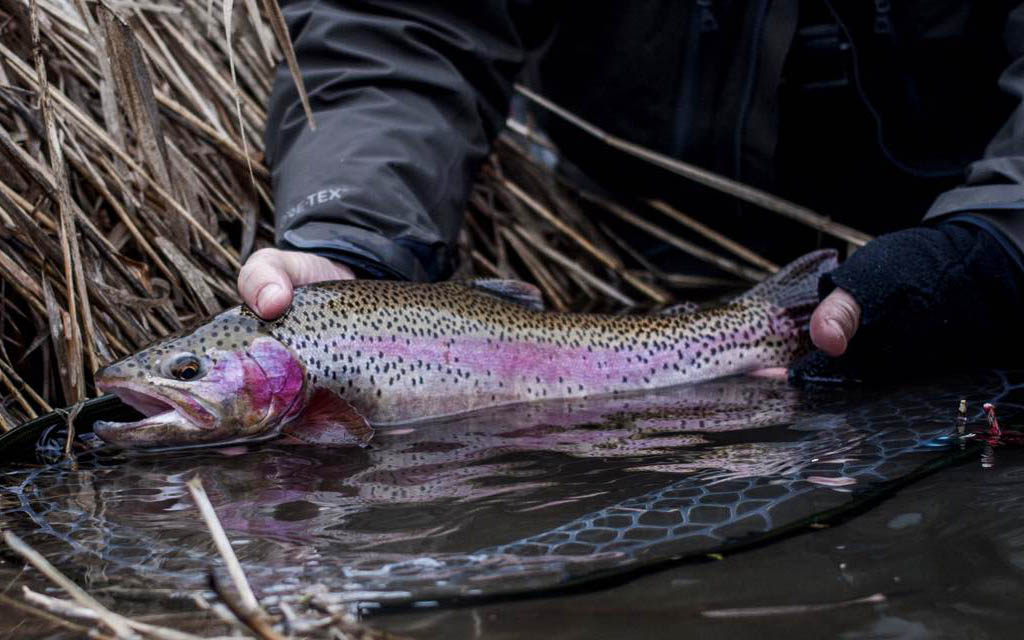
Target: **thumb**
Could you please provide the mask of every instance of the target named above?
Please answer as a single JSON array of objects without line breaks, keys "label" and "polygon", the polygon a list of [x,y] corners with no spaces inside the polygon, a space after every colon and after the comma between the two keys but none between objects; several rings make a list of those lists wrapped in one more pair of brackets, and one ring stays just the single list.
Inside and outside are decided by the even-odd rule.
[{"label": "thumb", "polygon": [[313,254],[296,251],[285,251],[274,248],[266,248],[253,253],[239,272],[237,285],[240,295],[248,306],[264,319],[271,320],[281,316],[292,303],[293,287],[322,281],[352,279],[355,275],[347,266]]},{"label": "thumb", "polygon": [[266,249],[253,253],[243,266],[238,275],[238,291],[245,303],[261,317],[267,320],[272,320],[283,314],[291,302],[293,288],[292,279],[278,250]]},{"label": "thumb", "polygon": [[848,343],[858,329],[861,315],[861,307],[850,293],[838,287],[820,303],[811,316],[810,325],[811,340],[816,347],[827,354],[834,357],[842,355],[847,349]]}]

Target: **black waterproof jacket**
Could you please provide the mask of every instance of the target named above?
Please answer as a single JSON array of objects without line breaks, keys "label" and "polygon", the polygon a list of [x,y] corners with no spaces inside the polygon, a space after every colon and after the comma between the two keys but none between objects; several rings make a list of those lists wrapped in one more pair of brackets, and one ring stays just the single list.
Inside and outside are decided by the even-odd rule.
[{"label": "black waterproof jacket", "polygon": [[[277,240],[280,247],[308,250],[346,262],[364,275],[421,280],[444,278],[450,272],[465,199],[476,170],[505,120],[515,79],[522,78],[546,96],[618,136],[773,191],[874,233],[910,226],[920,220],[955,219],[987,229],[1018,257],[1024,236],[1024,4],[999,0],[588,0],[459,0],[415,1],[301,0],[282,3],[316,118],[316,131],[309,128],[287,67],[280,68],[269,106],[266,144],[277,206]],[[675,177],[617,154],[555,120],[547,128],[568,158],[607,187],[671,197],[730,228],[770,215],[744,211]]]}]

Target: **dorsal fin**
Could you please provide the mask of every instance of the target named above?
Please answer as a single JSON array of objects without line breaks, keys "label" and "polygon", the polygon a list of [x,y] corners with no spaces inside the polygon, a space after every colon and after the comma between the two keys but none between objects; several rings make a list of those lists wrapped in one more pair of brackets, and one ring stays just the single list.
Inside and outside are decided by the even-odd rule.
[{"label": "dorsal fin", "polygon": [[660,315],[684,315],[694,313],[701,309],[701,305],[692,301],[687,301],[667,307],[659,312]]},{"label": "dorsal fin", "polygon": [[466,285],[504,300],[518,304],[537,311],[543,311],[545,307],[541,291],[533,285],[521,281],[509,279],[474,279],[466,282]]}]

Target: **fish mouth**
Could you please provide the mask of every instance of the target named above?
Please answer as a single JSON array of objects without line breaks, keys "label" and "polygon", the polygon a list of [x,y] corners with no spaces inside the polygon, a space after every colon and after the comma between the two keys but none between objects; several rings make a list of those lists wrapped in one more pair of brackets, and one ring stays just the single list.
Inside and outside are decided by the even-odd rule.
[{"label": "fish mouth", "polygon": [[93,429],[97,436],[109,443],[127,447],[162,446],[193,443],[201,440],[217,426],[218,421],[215,414],[192,395],[174,390],[170,393],[162,393],[144,386],[129,383],[107,382],[96,385],[101,391],[114,394],[123,402],[143,415],[142,419],[129,422],[99,421],[94,423]]}]

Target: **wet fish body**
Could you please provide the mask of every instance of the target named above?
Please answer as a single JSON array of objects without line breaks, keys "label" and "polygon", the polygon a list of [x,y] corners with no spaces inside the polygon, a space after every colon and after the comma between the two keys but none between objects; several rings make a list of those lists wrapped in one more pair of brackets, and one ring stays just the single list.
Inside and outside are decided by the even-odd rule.
[{"label": "wet fish body", "polygon": [[546,399],[575,398],[673,386],[769,367],[787,366],[806,343],[806,318],[815,301],[818,276],[836,265],[833,252],[818,252],[799,259],[762,284],[724,306],[682,314],[632,315],[551,313],[539,310],[539,292],[525,284],[502,281],[427,284],[384,281],[344,281],[297,288],[288,314],[273,322],[264,322],[243,306],[227,310],[193,331],[160,342],[97,373],[100,387],[116,393],[148,417],[136,423],[99,423],[95,431],[106,440],[128,446],[172,446],[251,439],[284,432],[306,442],[340,444],[366,441],[373,426],[405,423],[502,405]]}]

